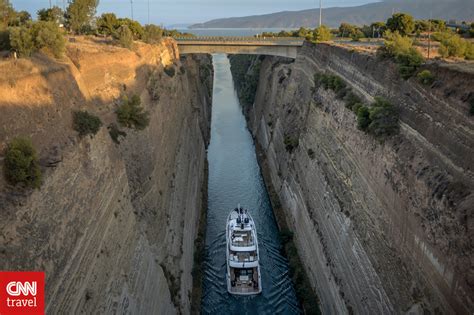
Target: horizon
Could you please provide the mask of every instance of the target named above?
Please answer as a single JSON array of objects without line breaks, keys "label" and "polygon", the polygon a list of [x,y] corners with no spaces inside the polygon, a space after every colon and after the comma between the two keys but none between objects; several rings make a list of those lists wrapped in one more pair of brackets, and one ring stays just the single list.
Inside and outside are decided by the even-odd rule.
[{"label": "horizon", "polygon": [[[188,25],[205,22],[211,20],[225,18],[250,16],[274,13],[284,11],[296,11],[319,8],[319,1],[311,0],[298,0],[291,3],[281,0],[274,1],[270,0],[260,0],[257,2],[250,0],[243,0],[223,3],[216,0],[197,1],[189,0],[178,0],[158,3],[154,0],[149,0],[150,8],[150,15],[148,21],[148,0],[133,0],[134,20],[144,24],[150,23],[160,25],[169,26]],[[131,18],[131,8],[129,0],[100,0],[97,11],[97,15],[108,12],[114,13],[119,17],[127,17]],[[29,0],[12,0],[11,2],[15,9],[20,11],[25,10],[29,12],[34,19],[36,19],[38,10],[44,8],[49,8],[49,0],[38,0],[33,3]],[[322,8],[341,7],[349,7],[358,6],[371,3],[382,2],[377,0],[323,0]],[[52,6],[56,5],[62,8],[67,6],[66,0],[51,0]],[[195,13],[199,12],[199,16]],[[205,12],[208,14],[201,14]]]}]

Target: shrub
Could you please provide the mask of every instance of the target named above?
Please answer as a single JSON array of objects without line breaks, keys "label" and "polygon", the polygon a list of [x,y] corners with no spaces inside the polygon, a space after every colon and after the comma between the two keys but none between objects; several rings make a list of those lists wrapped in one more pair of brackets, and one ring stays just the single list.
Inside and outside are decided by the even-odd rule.
[{"label": "shrub", "polygon": [[143,130],[148,126],[149,122],[149,113],[144,111],[143,107],[141,105],[141,101],[139,95],[134,95],[129,99],[128,97],[124,97],[122,103],[116,111],[117,116],[119,124],[123,126],[128,128],[132,128],[138,130]]},{"label": "shrub", "polygon": [[99,0],[71,0],[66,12],[67,19],[66,22],[67,25],[74,33],[79,34],[87,32],[93,19],[95,15]]},{"label": "shrub", "polygon": [[422,56],[414,46],[413,48],[413,41],[409,38],[401,35],[397,32],[386,31],[384,35],[385,38],[383,47],[379,48],[379,54],[383,57],[387,57],[394,58],[398,65],[400,74],[402,78],[407,79],[414,75],[418,68],[420,67],[424,60]]},{"label": "shrub", "polygon": [[390,103],[386,100],[380,97],[376,97],[374,102],[371,107],[370,112],[370,124],[368,128],[369,133],[380,139],[390,136],[394,135],[398,132],[399,128],[399,115],[397,109]]},{"label": "shrub", "polygon": [[474,60],[474,44],[462,38],[456,34],[450,34],[447,36],[442,37],[440,41],[441,45],[438,51],[441,56],[446,58],[449,57],[455,57],[464,58],[468,60]]},{"label": "shrub", "polygon": [[121,131],[115,123],[111,123],[107,128],[109,132],[109,134],[114,143],[119,144],[120,144],[119,136],[120,137],[126,137],[127,134],[123,131]]},{"label": "shrub", "polygon": [[115,36],[118,41],[120,46],[126,48],[131,49],[133,45],[133,35],[131,31],[128,26],[124,25],[121,25],[118,29],[116,34]]},{"label": "shrub", "polygon": [[33,23],[32,31],[34,35],[35,48],[39,50],[45,48],[48,50],[57,58],[61,57],[63,55],[65,48],[65,40],[63,35],[58,25],[54,22],[48,22],[40,21],[34,24]]},{"label": "shrub", "polygon": [[362,103],[357,103],[352,106],[352,111],[357,115],[359,109],[365,105]]},{"label": "shrub", "polygon": [[299,139],[297,138],[292,137],[288,135],[284,137],[284,143],[286,151],[290,153],[293,152],[294,149],[298,147],[299,143]]},{"label": "shrub", "polygon": [[113,13],[104,13],[97,19],[97,23],[96,21],[98,32],[101,34],[108,35],[112,35],[115,33],[115,29],[119,27],[118,20],[115,14]]},{"label": "shrub", "polygon": [[151,24],[147,24],[149,25],[145,25],[144,30],[143,41],[149,44],[157,44],[161,41],[163,34],[163,29],[158,26]]},{"label": "shrub", "polygon": [[370,112],[367,106],[363,106],[363,105],[359,107],[357,111],[357,120],[358,128],[364,131],[367,131],[371,121],[370,120]]},{"label": "shrub", "polygon": [[169,77],[173,77],[175,76],[175,72],[176,72],[175,68],[173,64],[169,64],[171,65],[167,65],[164,69],[164,71]]},{"label": "shrub", "polygon": [[73,111],[73,129],[78,132],[81,137],[89,134],[94,135],[99,131],[102,124],[100,118],[85,111]]},{"label": "shrub", "polygon": [[391,30],[392,31],[398,31],[400,34],[405,35],[412,34],[415,29],[415,23],[413,17],[410,15],[402,13],[395,13],[388,19],[386,24],[387,28]]},{"label": "shrub", "polygon": [[332,35],[330,29],[327,27],[323,25],[321,26],[316,28],[313,33],[314,37],[314,40],[318,42],[323,41],[329,41],[332,39]]},{"label": "shrub", "polygon": [[10,32],[8,28],[2,29],[4,28],[0,27],[0,51],[4,50],[8,50],[11,49],[10,40]]},{"label": "shrub", "polygon": [[41,184],[41,171],[38,162],[36,151],[34,148],[30,139],[22,137],[18,137],[13,139],[8,146],[5,157],[4,168],[5,176],[8,182],[14,185],[23,184],[28,187],[39,188]]},{"label": "shrub", "polygon": [[404,54],[398,54],[395,59],[398,64],[399,72],[403,79],[407,79],[413,76],[424,61],[422,55],[415,48],[411,48],[408,53]]},{"label": "shrub", "polygon": [[428,70],[423,70],[417,74],[417,77],[420,82],[425,85],[431,85],[434,81],[435,78],[433,74]]},{"label": "shrub", "polygon": [[35,51],[35,47],[33,39],[32,34],[29,27],[24,26],[17,27],[11,28],[10,33],[10,42],[11,48],[15,50],[19,55],[21,57],[29,57]]},{"label": "shrub", "polygon": [[361,99],[352,91],[348,93],[345,98],[345,104],[346,108],[351,109],[352,109],[354,105],[361,102]]}]

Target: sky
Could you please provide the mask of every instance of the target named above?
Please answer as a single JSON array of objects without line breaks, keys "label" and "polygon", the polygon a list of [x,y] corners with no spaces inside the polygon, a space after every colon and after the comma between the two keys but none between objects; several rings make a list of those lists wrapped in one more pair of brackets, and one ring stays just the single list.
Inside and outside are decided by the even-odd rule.
[{"label": "sky", "polygon": [[[167,26],[179,24],[188,24],[204,22],[212,19],[228,17],[244,16],[271,13],[288,10],[293,11],[319,7],[319,0],[199,0],[133,0],[134,18],[144,24],[148,23],[148,2],[150,6],[150,23]],[[113,12],[120,17],[131,17],[131,9],[130,0],[101,0],[98,9],[98,14],[105,12]],[[28,10],[34,18],[38,9],[48,7],[50,2],[54,5],[63,6],[63,2],[67,4],[67,0],[11,0],[11,2],[16,10]],[[376,0],[322,0],[324,7],[347,6],[354,6],[378,1]]]}]

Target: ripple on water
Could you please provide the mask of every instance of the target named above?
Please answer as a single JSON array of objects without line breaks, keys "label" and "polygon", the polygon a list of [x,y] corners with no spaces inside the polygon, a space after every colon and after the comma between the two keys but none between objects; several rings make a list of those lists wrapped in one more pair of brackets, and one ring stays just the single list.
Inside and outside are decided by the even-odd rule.
[{"label": "ripple on water", "polygon": [[[209,168],[207,226],[204,268],[202,314],[299,314],[300,311],[293,286],[289,277],[287,260],[281,254],[277,226],[256,158],[253,140],[248,130],[235,92],[228,59],[225,55],[213,55],[214,73],[214,83],[211,134],[211,140],[208,152]],[[239,204],[248,208],[255,221],[259,240],[260,260],[262,276],[262,294],[255,296],[241,297],[228,294],[226,284],[226,253],[225,226],[228,213]]]}]

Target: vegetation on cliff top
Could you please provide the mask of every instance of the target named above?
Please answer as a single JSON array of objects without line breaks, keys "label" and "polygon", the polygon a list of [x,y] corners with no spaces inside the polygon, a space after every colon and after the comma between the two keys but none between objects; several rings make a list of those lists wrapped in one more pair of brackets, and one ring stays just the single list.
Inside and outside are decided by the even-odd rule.
[{"label": "vegetation on cliff top", "polygon": [[8,145],[5,156],[4,167],[4,171],[5,177],[9,183],[14,185],[21,184],[27,187],[34,188],[39,188],[41,184],[41,172],[36,151],[30,139],[25,137],[16,137]]}]

